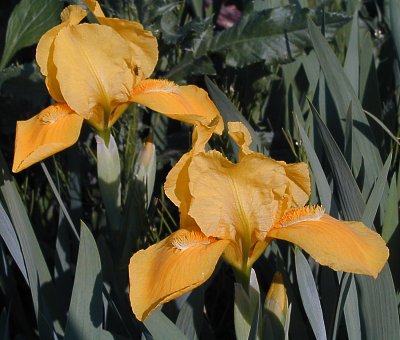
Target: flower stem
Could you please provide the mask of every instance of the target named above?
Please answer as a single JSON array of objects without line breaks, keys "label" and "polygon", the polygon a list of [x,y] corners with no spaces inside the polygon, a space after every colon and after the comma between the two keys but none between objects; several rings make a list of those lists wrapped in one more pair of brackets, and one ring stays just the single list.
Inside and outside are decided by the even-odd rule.
[{"label": "flower stem", "polygon": [[99,136],[103,139],[106,147],[108,147],[110,139],[111,131],[111,129],[109,128],[107,128],[103,130],[98,130],[97,132]]},{"label": "flower stem", "polygon": [[240,283],[246,292],[249,293],[250,278],[251,268],[248,268],[243,266],[241,269],[235,268],[234,269],[234,274],[237,282]]}]

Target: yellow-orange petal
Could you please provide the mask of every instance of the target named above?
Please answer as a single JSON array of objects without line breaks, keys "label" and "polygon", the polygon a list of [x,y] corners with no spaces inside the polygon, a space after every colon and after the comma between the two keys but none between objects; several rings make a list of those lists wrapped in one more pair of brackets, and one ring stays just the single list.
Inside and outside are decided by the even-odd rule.
[{"label": "yellow-orange petal", "polygon": [[137,65],[141,68],[145,77],[148,78],[153,72],[158,60],[158,45],[157,40],[150,31],[144,29],[140,23],[114,18],[97,18],[102,25],[106,25],[112,28],[121,35],[121,37],[125,39],[127,44],[131,47],[133,59]]},{"label": "yellow-orange petal", "polygon": [[192,198],[189,213],[195,220],[204,234],[224,239],[235,239],[237,233],[241,238],[246,238],[249,242],[254,237],[259,240],[263,240],[268,230],[272,227],[279,200],[283,199],[278,193],[284,194],[287,184],[287,180],[283,167],[275,161],[269,158],[262,157],[255,153],[245,156],[240,163],[233,164],[216,151],[211,151],[206,153],[200,153],[194,156],[189,167],[189,185]]},{"label": "yellow-orange petal", "polygon": [[55,38],[62,29],[71,25],[77,25],[82,19],[86,17],[86,11],[81,7],[77,5],[71,5],[64,9],[61,14],[62,23],[52,28],[42,36],[38,43],[36,51],[36,59],[42,73],[46,78],[46,85],[51,96],[59,103],[65,102],[57,79],[56,78],[57,70],[53,60],[54,44]]},{"label": "yellow-orange petal", "polygon": [[292,201],[290,207],[291,208],[298,207],[302,207],[308,202],[311,191],[311,185],[308,165],[304,163],[300,163],[286,164],[285,162],[284,167],[287,176],[289,180],[289,190],[288,194],[290,195]]},{"label": "yellow-orange petal", "polygon": [[57,104],[48,107],[29,120],[17,122],[14,159],[12,171],[18,172],[74,144],[78,139],[83,121],[83,118],[76,114],[66,104]]},{"label": "yellow-orange petal", "polygon": [[348,222],[340,221],[326,214],[319,207],[304,207],[289,211],[287,216],[284,216],[278,224],[274,228],[269,231],[268,236],[289,241],[297,245],[306,251],[318,262],[335,270],[370,275],[376,278],[387,260],[389,253],[384,241],[377,233],[368,228],[360,222]]},{"label": "yellow-orange petal", "polygon": [[240,150],[239,159],[241,159],[244,155],[251,154],[253,151],[248,147],[250,146],[252,142],[252,138],[248,130],[245,125],[240,122],[229,122],[227,123],[228,127],[228,132],[231,137],[240,148]]},{"label": "yellow-orange petal", "polygon": [[133,90],[130,101],[146,106],[171,118],[195,125],[200,124],[207,126],[214,125],[216,120],[218,125],[214,128],[216,133],[221,134],[223,130],[223,123],[221,115],[216,107],[209,97],[206,91],[193,85],[183,86],[179,86],[170,81],[164,80],[158,80],[149,79],[141,81]]},{"label": "yellow-orange petal", "polygon": [[130,298],[131,306],[135,315],[139,320],[143,320],[155,309],[160,305],[174,299],[199,286],[209,278],[214,270],[217,263],[228,242],[206,237],[201,233],[181,229],[154,245],[133,255],[129,264]]},{"label": "yellow-orange petal", "polygon": [[70,25],[77,25],[82,19],[86,17],[86,11],[80,6],[76,5],[72,5],[65,8],[61,13],[62,23],[54,27],[45,33],[41,38],[38,43],[36,53],[36,59],[39,66],[41,72],[44,76],[48,76],[48,65],[49,57],[52,53],[51,51],[53,43],[60,30]]},{"label": "yellow-orange petal", "polygon": [[[168,174],[165,182],[164,189],[167,196],[181,211],[181,224],[182,222],[182,211],[186,215],[190,205],[191,197],[189,189],[188,167],[194,155],[201,152],[205,152],[205,147],[211,136],[216,126],[207,127],[202,125],[195,125],[193,130],[192,139],[192,149],[181,157],[181,158],[175,165]],[[180,224],[181,227],[185,227],[185,225]],[[182,202],[185,207],[181,207]]]},{"label": "yellow-orange petal", "polygon": [[88,8],[97,18],[98,19],[104,17],[106,17],[105,16],[98,1],[94,0],[83,0],[83,1]]},{"label": "yellow-orange petal", "polygon": [[190,152],[185,154],[184,154],[178,162],[171,170],[168,174],[164,185],[164,189],[167,196],[179,209],[180,215],[180,224],[181,228],[188,228],[192,225],[196,225],[195,224],[194,220],[188,215],[188,211],[190,207],[191,199],[188,183],[188,167],[191,161],[192,156]]},{"label": "yellow-orange petal", "polygon": [[76,112],[88,119],[95,115],[94,121],[104,121],[104,127],[108,127],[109,117],[116,107],[128,101],[135,78],[134,67],[132,63],[130,49],[119,34],[109,27],[96,24],[82,24],[62,29],[57,36],[54,43],[54,62],[57,68],[57,78],[64,98],[67,104]]}]

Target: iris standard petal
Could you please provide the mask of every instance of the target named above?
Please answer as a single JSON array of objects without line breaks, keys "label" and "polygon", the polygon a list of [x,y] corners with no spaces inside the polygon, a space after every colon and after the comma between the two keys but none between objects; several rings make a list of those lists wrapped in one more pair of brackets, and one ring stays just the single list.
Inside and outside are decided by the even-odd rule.
[{"label": "iris standard petal", "polygon": [[205,147],[212,135],[217,125],[209,127],[201,125],[195,125],[193,129],[192,138],[192,149],[181,157],[181,158],[175,165],[168,174],[164,185],[164,189],[167,196],[179,209],[181,206],[181,202],[188,202],[185,204],[190,205],[191,196],[189,190],[189,186],[188,167],[193,156],[197,154],[205,151]]},{"label": "iris standard petal", "polygon": [[348,222],[340,221],[328,215],[324,214],[322,209],[318,207],[304,207],[289,211],[274,228],[269,231],[268,237],[282,239],[294,243],[303,249],[313,257],[319,263],[330,267],[335,270],[370,275],[376,278],[387,260],[389,253],[384,241],[377,233],[368,228],[360,222]]},{"label": "iris standard petal", "polygon": [[158,47],[157,40],[150,31],[145,30],[140,23],[114,18],[105,18],[97,18],[102,25],[106,25],[112,28],[121,35],[131,47],[132,51],[132,55],[135,62],[140,68],[147,79],[153,72],[158,60]]},{"label": "iris standard petal", "polygon": [[201,233],[181,229],[160,242],[136,253],[132,257],[129,266],[130,294],[130,300],[133,311],[139,320],[143,320],[155,309],[160,305],[178,297],[204,283],[211,275],[228,242],[206,237]]},{"label": "iris standard petal", "polygon": [[17,122],[14,159],[12,172],[18,172],[74,144],[78,139],[83,121],[83,118],[76,114],[66,104],[57,104],[48,107],[29,120]]},{"label": "iris standard petal", "polygon": [[223,132],[223,122],[218,110],[210,99],[206,91],[193,85],[183,86],[179,86],[170,81],[164,80],[152,80],[148,79],[140,82],[133,90],[130,101],[141,104],[153,110],[161,113],[171,118],[176,119],[191,124],[201,124],[209,127],[216,119],[218,124],[214,132],[220,134]]},{"label": "iris standard petal", "polygon": [[252,142],[252,138],[248,130],[245,126],[245,125],[240,122],[229,122],[227,123],[228,127],[228,132],[231,137],[240,148],[240,150],[239,159],[240,159],[245,155],[253,153],[253,151],[248,147],[250,146]]},{"label": "iris standard petal", "polygon": [[180,227],[185,228],[195,224],[194,220],[188,215],[188,211],[190,207],[191,200],[191,196],[188,183],[189,182],[188,173],[188,168],[190,164],[192,157],[191,152],[184,154],[178,162],[171,170],[168,174],[164,185],[164,189],[167,196],[179,209],[180,215]]},{"label": "iris standard petal", "polygon": [[93,24],[81,24],[77,26],[67,27],[60,31],[55,40],[54,57],[54,62],[57,68],[57,78],[66,103],[75,111],[94,124],[103,121],[103,126],[94,126],[98,129],[108,128],[109,118],[115,108],[128,101],[135,78],[134,69],[131,58],[130,49],[123,38],[110,27]]},{"label": "iris standard petal", "polygon": [[49,92],[53,99],[60,103],[65,102],[57,79],[56,78],[57,70],[53,60],[54,44],[55,38],[62,29],[71,25],[77,25],[82,19],[86,17],[86,11],[81,7],[77,5],[71,5],[64,9],[61,14],[62,23],[54,27],[45,33],[41,38],[38,43],[36,51],[36,59],[42,74],[46,77],[45,82]]},{"label": "iris standard petal", "polygon": [[[302,207],[308,202],[311,191],[311,186],[308,166],[304,163],[287,164],[286,162],[278,161],[284,168],[289,181],[286,204],[282,204],[287,208]],[[229,134],[231,137],[240,148],[240,159],[246,155],[248,155],[254,152],[249,148],[252,142],[252,138],[246,126],[240,122],[228,122],[228,126]],[[258,153],[262,157],[266,157]]]},{"label": "iris standard petal", "polygon": [[211,151],[204,154],[198,154],[193,158],[189,167],[189,185],[192,198],[189,215],[193,217],[202,231],[207,235],[225,239],[235,239],[237,233],[241,238],[245,238],[250,242],[253,237],[262,240],[266,237],[266,233],[273,224],[280,197],[276,197],[276,191],[284,194],[287,184],[287,180],[283,167],[273,160],[255,153],[243,157],[240,163],[233,164],[216,151]]},{"label": "iris standard petal", "polygon": [[308,165],[304,163],[300,163],[286,164],[285,162],[284,167],[287,176],[289,180],[289,190],[288,194],[290,195],[292,202],[290,208],[298,207],[302,207],[308,202],[311,192],[311,185]]},{"label": "iris standard petal", "polygon": [[77,5],[72,5],[65,8],[61,13],[62,23],[54,27],[45,33],[41,38],[38,43],[36,51],[36,59],[39,66],[41,72],[44,76],[48,76],[48,63],[53,43],[58,33],[64,28],[70,25],[77,25],[82,20],[86,17],[86,12],[81,6]]},{"label": "iris standard petal", "polygon": [[105,17],[105,16],[98,1],[94,0],[83,0],[83,1],[90,11],[98,18],[100,18]]}]

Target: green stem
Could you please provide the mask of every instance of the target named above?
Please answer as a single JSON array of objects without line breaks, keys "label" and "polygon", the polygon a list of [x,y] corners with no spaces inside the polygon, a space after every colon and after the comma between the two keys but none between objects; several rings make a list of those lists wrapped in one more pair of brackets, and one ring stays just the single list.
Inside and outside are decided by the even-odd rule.
[{"label": "green stem", "polygon": [[237,282],[240,283],[246,292],[249,293],[250,277],[251,272],[251,268],[250,268],[243,266],[242,269],[234,268],[234,274]]},{"label": "green stem", "polygon": [[103,139],[106,146],[108,149],[109,142],[110,140],[111,130],[112,129],[108,128],[103,130],[98,130],[97,132],[99,136]]}]

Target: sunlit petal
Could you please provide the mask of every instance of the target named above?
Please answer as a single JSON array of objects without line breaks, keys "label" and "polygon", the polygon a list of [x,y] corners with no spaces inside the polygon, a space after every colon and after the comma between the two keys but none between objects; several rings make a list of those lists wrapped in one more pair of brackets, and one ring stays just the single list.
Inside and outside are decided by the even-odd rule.
[{"label": "sunlit petal", "polygon": [[106,25],[111,27],[122,36],[130,46],[132,50],[132,55],[135,62],[141,69],[146,78],[150,76],[153,72],[158,60],[158,47],[157,40],[150,31],[145,30],[140,23],[114,18],[97,18],[102,25]]},{"label": "sunlit petal", "polygon": [[59,84],[56,78],[57,70],[54,64],[53,58],[54,46],[54,41],[59,32],[64,28],[73,25],[77,25],[86,15],[86,13],[81,6],[73,5],[65,8],[61,14],[62,23],[54,27],[45,33],[41,38],[38,43],[36,51],[36,59],[42,74],[46,77],[45,82],[51,96],[58,102],[65,102],[61,92]]},{"label": "sunlit petal", "polygon": [[278,200],[283,198],[276,196],[279,191],[283,195],[287,186],[287,180],[283,167],[275,161],[269,158],[262,157],[257,154],[246,155],[240,163],[233,164],[216,151],[211,151],[204,154],[200,153],[193,158],[189,168],[190,192],[193,197],[189,212],[203,232],[207,235],[225,239],[235,239],[237,233],[249,240],[255,232],[255,237],[260,240],[264,239],[268,230],[273,224],[278,206]]},{"label": "sunlit petal", "polygon": [[190,164],[192,157],[191,153],[185,153],[181,158],[175,166],[171,170],[168,174],[164,185],[164,189],[167,196],[179,209],[180,213],[180,224],[181,228],[189,227],[196,224],[188,214],[189,209],[191,201],[191,197],[188,184],[188,167]]},{"label": "sunlit petal", "polygon": [[57,68],[57,78],[60,84],[61,91],[67,104],[75,111],[88,119],[93,115],[97,115],[94,121],[101,121],[104,114],[104,126],[108,127],[108,119],[113,110],[119,105],[128,101],[135,77],[134,66],[131,62],[130,50],[124,39],[110,27],[93,24],[83,24],[76,26],[71,26],[60,31],[55,40],[54,61]]},{"label": "sunlit petal", "polygon": [[137,252],[131,259],[129,266],[130,292],[130,300],[132,308],[136,316],[140,320],[145,319],[149,313],[160,305],[180,296],[205,282],[211,275],[220,257],[229,241],[219,241],[212,238],[208,238],[198,232],[192,232],[181,229],[162,241],[144,250]]},{"label": "sunlit petal", "polygon": [[[187,212],[190,205],[191,197],[189,190],[189,186],[188,167],[193,156],[201,152],[205,152],[205,147],[212,135],[215,128],[215,126],[208,127],[201,125],[195,125],[193,130],[192,139],[192,148],[188,153],[184,154],[168,174],[166,180],[164,187],[165,193],[174,204],[180,209],[181,215],[181,224],[182,222],[182,217],[186,218]],[[182,227],[186,227],[186,222],[184,225],[180,224]]]},{"label": "sunlit petal", "polygon": [[83,1],[90,11],[98,18],[100,18],[105,17],[105,16],[97,0],[83,0]]},{"label": "sunlit petal", "polygon": [[223,129],[223,123],[219,112],[209,97],[206,91],[193,85],[183,86],[179,86],[172,82],[164,80],[143,80],[132,91],[131,101],[144,105],[169,117],[175,119],[191,124],[201,124],[209,127],[216,119],[218,124],[215,130],[216,133],[221,134]]},{"label": "sunlit petal", "polygon": [[307,252],[318,262],[323,265],[326,265],[337,271],[345,271],[360,274],[365,274],[376,277],[387,260],[389,253],[384,241],[378,234],[368,228],[360,222],[346,222],[337,220],[328,215],[324,214],[320,208],[310,207],[303,207],[305,208],[294,209],[284,216],[279,224],[268,233],[268,236],[289,241],[299,246]]},{"label": "sunlit petal", "polygon": [[311,191],[311,185],[308,165],[304,163],[285,164],[284,167],[287,176],[289,180],[289,191],[288,193],[292,199],[292,203],[290,208],[295,207],[302,207],[308,202]]},{"label": "sunlit petal", "polygon": [[240,150],[239,159],[240,159],[245,155],[249,154],[253,152],[249,147],[250,146],[252,142],[252,138],[247,128],[240,122],[227,122],[228,126],[229,134],[231,137],[236,143],[240,148]]},{"label": "sunlit petal", "polygon": [[18,172],[74,144],[78,139],[83,121],[83,118],[76,114],[66,104],[59,104],[50,106],[29,120],[17,122],[14,161],[12,171]]},{"label": "sunlit petal", "polygon": [[72,5],[67,7],[62,11],[61,15],[62,23],[54,27],[45,33],[41,38],[38,43],[36,51],[36,59],[39,66],[41,72],[44,76],[48,76],[48,68],[49,54],[52,53],[52,46],[55,39],[58,33],[64,28],[70,25],[77,25],[82,19],[86,17],[86,11],[80,6],[76,5]]}]

